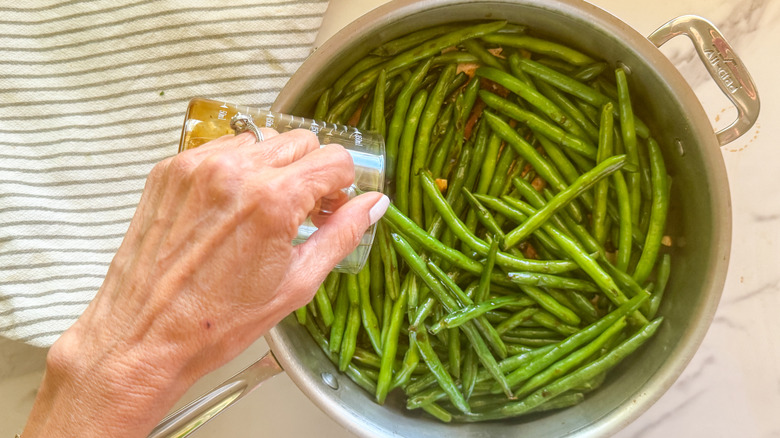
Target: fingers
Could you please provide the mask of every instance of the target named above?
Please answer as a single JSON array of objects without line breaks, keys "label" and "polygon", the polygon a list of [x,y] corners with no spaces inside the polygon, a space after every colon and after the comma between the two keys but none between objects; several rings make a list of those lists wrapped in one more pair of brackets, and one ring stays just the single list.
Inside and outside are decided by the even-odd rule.
[{"label": "fingers", "polygon": [[[262,164],[277,167],[283,167],[299,160],[309,153],[317,150],[320,146],[319,140],[313,132],[301,129],[297,129],[275,136],[265,137],[264,141],[250,148],[241,149],[242,151],[251,154],[252,158]],[[266,131],[262,130],[264,137]]]},{"label": "fingers", "polygon": [[326,145],[305,155],[305,156],[283,168],[294,179],[289,186],[290,200],[295,205],[304,208],[308,213],[320,199],[331,197],[336,192],[351,185],[354,180],[354,167],[351,155],[342,147],[338,145]]},{"label": "fingers", "polygon": [[[388,197],[378,192],[372,192],[363,194],[354,198],[342,206],[336,211],[303,243],[294,248],[293,260],[288,273],[287,285],[291,291],[308,291],[315,290],[329,272],[342,260],[357,247],[369,227],[381,218],[390,203]],[[301,297],[305,300],[311,297]]]}]

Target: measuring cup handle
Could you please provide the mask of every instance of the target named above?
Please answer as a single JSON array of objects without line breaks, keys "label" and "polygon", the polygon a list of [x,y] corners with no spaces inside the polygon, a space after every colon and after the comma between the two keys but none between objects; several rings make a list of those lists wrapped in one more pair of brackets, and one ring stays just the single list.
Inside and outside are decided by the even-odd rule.
[{"label": "measuring cup handle", "polygon": [[730,45],[714,25],[704,18],[692,15],[686,15],[672,19],[647,37],[652,43],[659,47],[671,39],[679,35],[687,35],[691,40],[697,52],[708,72],[724,94],[735,106],[738,112],[737,119],[728,126],[716,133],[720,146],[724,145],[734,140],[746,132],[755,122],[759,115],[760,104],[755,85],[750,75]]},{"label": "measuring cup handle", "polygon": [[194,431],[237,401],[251,392],[267,380],[283,371],[270,350],[263,357],[245,369],[227,380],[209,392],[169,415],[156,426],[148,436],[150,438],[185,437]]}]

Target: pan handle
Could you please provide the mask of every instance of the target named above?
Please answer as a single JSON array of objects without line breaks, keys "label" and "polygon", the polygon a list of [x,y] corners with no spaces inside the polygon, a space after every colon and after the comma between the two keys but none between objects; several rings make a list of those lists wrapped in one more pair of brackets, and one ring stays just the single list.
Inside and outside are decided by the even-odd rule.
[{"label": "pan handle", "polygon": [[204,395],[166,417],[156,426],[148,436],[150,438],[174,437],[178,438],[187,436],[231,405],[248,394],[267,380],[283,371],[281,367],[270,350],[263,357]]},{"label": "pan handle", "polygon": [[735,106],[738,112],[737,119],[727,127],[717,132],[716,136],[721,146],[731,142],[743,134],[752,127],[758,117],[760,106],[759,99],[754,82],[740,59],[729,44],[715,26],[707,20],[698,16],[686,15],[672,19],[653,32],[648,38],[652,43],[659,47],[671,39],[681,34],[689,37],[708,72],[724,94]]}]

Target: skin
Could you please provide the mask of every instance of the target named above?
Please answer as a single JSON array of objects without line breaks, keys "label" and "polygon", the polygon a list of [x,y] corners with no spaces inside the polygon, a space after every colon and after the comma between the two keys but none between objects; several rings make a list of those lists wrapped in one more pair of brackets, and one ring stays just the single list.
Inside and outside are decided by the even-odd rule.
[{"label": "skin", "polygon": [[264,142],[256,144],[252,133],[227,136],[160,162],[151,171],[134,217],[96,297],[75,324],[61,336],[48,352],[45,376],[23,434],[24,438],[71,436],[145,437],[180,397],[199,378],[232,359],[292,311],[308,302],[333,266],[356,247],[365,230],[384,213],[385,198],[379,193],[366,193],[345,203],[329,217],[320,219],[320,228],[304,243],[294,247],[290,244],[299,226],[320,201],[352,183],[354,171],[350,156],[341,146],[327,145],[321,148],[314,134],[301,130],[280,134],[263,128]]}]

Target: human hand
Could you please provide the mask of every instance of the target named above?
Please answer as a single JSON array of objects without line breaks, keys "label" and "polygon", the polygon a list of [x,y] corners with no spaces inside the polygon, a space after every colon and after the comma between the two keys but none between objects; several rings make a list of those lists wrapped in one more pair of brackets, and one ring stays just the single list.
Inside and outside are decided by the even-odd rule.
[{"label": "human hand", "polygon": [[258,144],[250,133],[224,137],[163,161],[152,170],[133,219],[98,294],[77,322],[54,344],[47,359],[47,372],[23,436],[145,436],[195,380],[236,356],[290,312],[308,302],[331,268],[356,247],[365,230],[383,214],[390,201],[379,193],[366,193],[347,202],[327,218],[320,218],[319,229],[303,245],[291,246],[299,226],[320,200],[351,184],[354,174],[350,155],[339,145],[320,146],[315,136],[307,131],[292,131],[281,135],[264,128],[265,141]]}]

